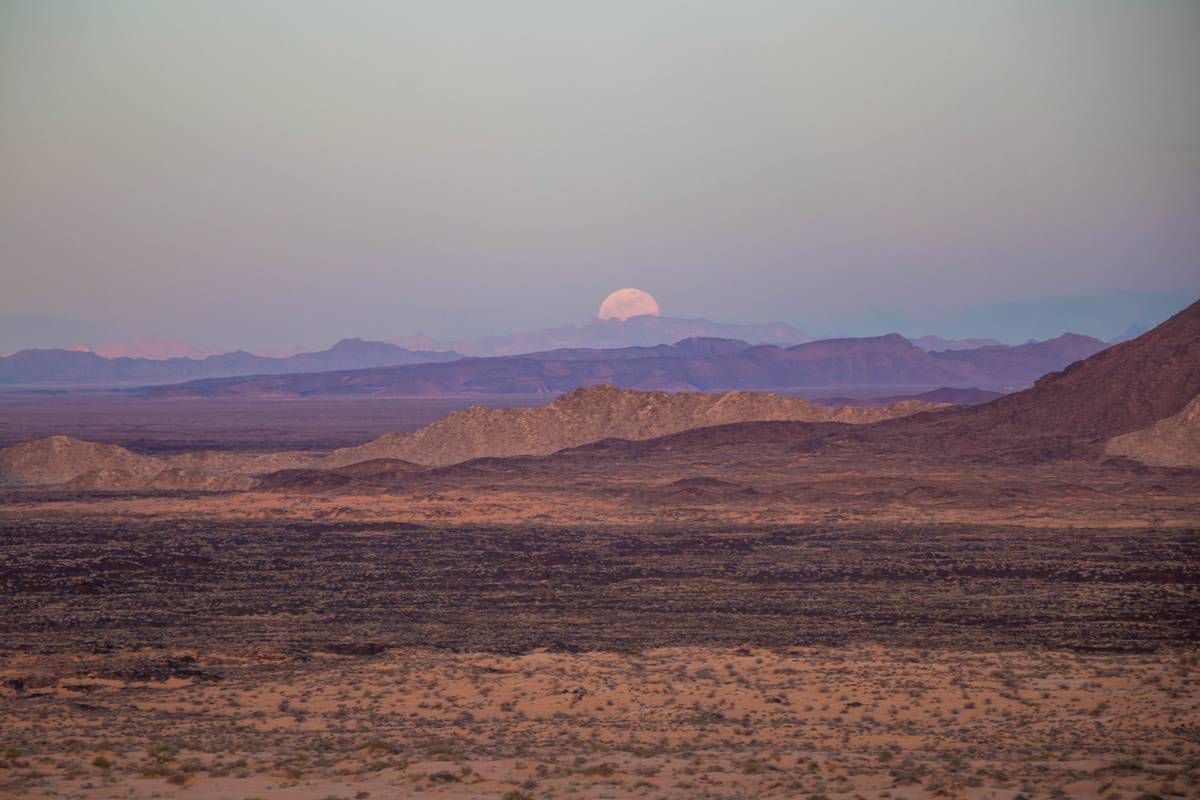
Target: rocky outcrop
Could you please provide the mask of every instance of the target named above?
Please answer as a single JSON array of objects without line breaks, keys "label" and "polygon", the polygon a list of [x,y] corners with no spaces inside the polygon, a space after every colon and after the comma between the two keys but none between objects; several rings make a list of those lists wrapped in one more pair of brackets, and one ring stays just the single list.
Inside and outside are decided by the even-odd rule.
[{"label": "rocky outcrop", "polygon": [[52,436],[22,443],[0,450],[0,486],[61,486],[66,489],[84,491],[230,491],[250,488],[255,482],[253,476],[285,468],[297,468],[315,463],[318,458],[311,454],[290,452],[259,454],[208,452],[189,453],[162,458],[137,454],[119,446],[85,441],[65,436]]},{"label": "rocky outcrop", "polygon": [[163,465],[159,459],[136,454],[119,446],[85,441],[65,436],[52,436],[18,444],[0,451],[0,486],[45,485],[62,484],[86,473],[104,471],[123,475],[122,480],[145,480],[162,469]]},{"label": "rocky outcrop", "polygon": [[1191,467],[1200,466],[1200,396],[1196,396],[1180,413],[1159,421],[1149,427],[1112,438],[1106,443],[1105,452],[1110,455],[1126,457],[1151,466],[1174,467]]},{"label": "rocky outcrop", "polygon": [[448,465],[476,458],[550,454],[559,450],[609,438],[649,439],[689,429],[737,422],[783,420],[864,424],[946,407],[942,405],[909,400],[882,407],[827,407],[799,398],[766,393],[730,392],[719,394],[675,394],[618,389],[605,384],[572,391],[541,407],[495,409],[476,406],[453,414],[414,433],[388,433],[362,446],[333,451],[325,461],[328,466],[343,465],[376,458],[394,458],[432,466]]},{"label": "rocky outcrop", "polygon": [[634,391],[603,385],[573,391],[541,407],[497,409],[477,407],[457,412],[414,433],[388,433],[364,445],[336,450],[326,455],[299,452],[245,453],[206,451],[159,457],[136,454],[121,447],[56,436],[26,442],[0,451],[0,486],[55,486],[82,491],[233,491],[254,488],[335,488],[392,483],[430,466],[443,466],[476,458],[545,454],[607,438],[648,439],[688,429],[746,421],[793,420],[863,424],[945,407],[912,399],[878,407],[822,406],[803,399],[766,393],[732,392],[716,395]]},{"label": "rocky outcrop", "polygon": [[1200,393],[1200,301],[1135,339],[1105,349],[1058,372],[1041,377],[1032,388],[979,405],[927,418],[890,422],[872,429],[870,437],[875,446],[893,450],[926,451],[985,460],[1035,461],[1102,457],[1108,440],[1148,428],[1183,411]]}]

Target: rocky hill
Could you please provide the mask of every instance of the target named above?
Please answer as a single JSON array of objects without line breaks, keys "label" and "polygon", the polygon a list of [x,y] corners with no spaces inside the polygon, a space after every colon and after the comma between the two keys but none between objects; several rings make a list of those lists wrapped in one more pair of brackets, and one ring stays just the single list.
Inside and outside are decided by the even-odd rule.
[{"label": "rocky hill", "polygon": [[[785,461],[798,449],[827,452],[843,459],[900,459],[904,464],[955,464],[969,470],[971,464],[1028,463],[1072,459],[1095,460],[1103,457],[1108,440],[1151,427],[1182,412],[1200,393],[1200,301],[1138,338],[1109,348],[1038,380],[1033,387],[978,405],[885,421],[868,427],[820,429],[807,422],[749,422],[690,430],[658,439],[607,447],[590,446],[587,459],[641,459],[667,451],[681,461],[722,448],[725,458],[737,460],[739,447],[758,456],[763,447],[775,448],[777,457]],[[1188,446],[1189,415],[1157,428],[1172,445]],[[1111,446],[1127,447],[1148,437],[1131,437]],[[552,462],[538,468],[554,469]]]},{"label": "rocky hill", "polygon": [[1138,338],[1110,347],[1059,372],[1043,376],[1032,388],[957,414],[965,421],[996,433],[1010,432],[1015,436],[1051,433],[1099,441],[1143,428],[1178,413],[1200,393],[1200,301]]},{"label": "rocky hill", "polygon": [[134,453],[120,446],[84,441],[65,436],[51,436],[0,449],[0,487],[43,486],[63,486],[68,489],[120,491],[131,490],[225,490],[250,488],[254,483],[253,476],[277,470],[312,465],[318,458],[312,454],[291,452],[258,454],[203,452],[157,457]]},{"label": "rocky hill", "polygon": [[1151,466],[1180,467],[1200,467],[1200,396],[1196,396],[1180,413],[1159,421],[1148,427],[1112,438],[1106,443],[1105,452],[1110,455],[1127,457]]},{"label": "rocky hill", "polygon": [[573,391],[542,407],[498,409],[475,407],[453,414],[414,433],[389,433],[361,446],[335,450],[325,455],[300,452],[250,453],[201,451],[162,457],[139,455],[119,446],[87,442],[63,436],[47,437],[0,450],[0,486],[62,486],[68,489],[121,491],[170,490],[217,491],[248,489],[259,484],[266,488],[332,488],[392,481],[429,466],[440,466],[487,456],[541,455],[607,438],[646,439],[691,428],[752,420],[803,420],[829,422],[867,423],[945,407],[917,401],[905,401],[882,407],[827,407],[800,399],[769,394],[734,392],[718,395],[643,392],[599,386]]},{"label": "rocky hill", "polygon": [[381,458],[399,459],[429,465],[446,465],[482,457],[541,455],[608,438],[636,440],[649,439],[693,428],[749,421],[790,420],[863,424],[941,408],[946,406],[909,400],[882,407],[827,407],[799,398],[766,393],[736,392],[717,394],[646,392],[601,385],[572,391],[540,407],[493,409],[478,406],[454,413],[414,433],[389,433],[361,446],[332,451],[325,464],[340,465]]},{"label": "rocky hill", "polygon": [[0,486],[63,484],[85,473],[97,470],[110,470],[145,480],[165,467],[157,458],[135,454],[120,446],[84,441],[65,436],[51,436],[0,449]]},{"label": "rocky hill", "polygon": [[1106,440],[1144,428],[1178,413],[1200,393],[1200,301],[1137,338],[1108,348],[1038,380],[1034,386],[981,405],[958,409],[927,421],[901,420],[884,425],[871,432],[872,446],[947,454],[956,453],[978,459],[1014,458],[1018,460],[1100,456]]}]

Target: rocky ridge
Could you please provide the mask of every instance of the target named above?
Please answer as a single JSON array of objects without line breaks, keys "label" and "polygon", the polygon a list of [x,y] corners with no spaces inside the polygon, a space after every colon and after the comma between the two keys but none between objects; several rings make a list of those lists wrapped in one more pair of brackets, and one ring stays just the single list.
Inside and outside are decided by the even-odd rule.
[{"label": "rocky ridge", "polygon": [[351,465],[386,460],[386,473],[395,476],[401,463],[435,467],[487,456],[541,455],[607,438],[648,439],[691,428],[747,421],[792,420],[862,424],[947,407],[943,405],[910,400],[879,407],[825,407],[803,399],[764,393],[732,392],[716,395],[633,391],[604,385],[575,390],[541,407],[498,409],[475,407],[458,412],[413,433],[389,433],[361,446],[335,450],[327,454],[288,451],[262,454],[204,451],[161,457],[137,454],[121,447],[53,435],[0,450],[0,486],[57,486],[80,491],[190,490],[211,492],[254,488],[261,476],[287,471],[340,470],[343,477],[361,481],[370,468],[346,471]]},{"label": "rocky ridge", "polygon": [[718,394],[623,390],[605,384],[569,391],[544,407],[495,409],[478,406],[454,413],[414,433],[389,433],[361,446],[334,450],[325,461],[335,466],[376,458],[393,458],[434,466],[443,466],[476,458],[546,454],[608,438],[635,440],[651,439],[689,429],[749,421],[797,421],[865,424],[949,407],[945,404],[906,400],[879,407],[840,406],[830,408],[801,398],[768,393],[735,391]]},{"label": "rocky ridge", "polygon": [[1109,455],[1126,457],[1150,466],[1175,467],[1189,467],[1200,466],[1200,396],[1197,396],[1179,413],[1155,423],[1149,427],[1114,437],[1106,442],[1105,451]]}]

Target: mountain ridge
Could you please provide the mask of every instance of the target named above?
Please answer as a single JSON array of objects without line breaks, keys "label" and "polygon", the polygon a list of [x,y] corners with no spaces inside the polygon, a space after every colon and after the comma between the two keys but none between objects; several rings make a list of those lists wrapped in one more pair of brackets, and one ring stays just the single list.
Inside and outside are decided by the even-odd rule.
[{"label": "mountain ridge", "polygon": [[[662,446],[708,448],[721,444],[769,442],[804,448],[838,447],[870,458],[881,453],[902,454],[921,459],[1023,463],[1073,458],[1102,459],[1107,441],[1153,426],[1184,411],[1200,392],[1200,300],[1135,339],[1106,348],[1060,370],[1043,375],[1030,388],[977,405],[951,408],[935,414],[888,420],[865,429],[815,432],[812,426],[801,423],[744,423],[686,432],[659,440]],[[638,443],[647,452],[659,444]]]},{"label": "mountain ridge", "polygon": [[655,438],[687,429],[750,420],[794,420],[862,424],[948,407],[944,405],[910,400],[879,407],[823,406],[801,398],[754,392],[729,392],[718,394],[649,392],[599,385],[570,391],[546,405],[527,408],[490,408],[478,406],[458,411],[414,433],[389,433],[361,446],[334,450],[324,461],[337,466],[378,458],[396,459],[441,467],[483,457],[542,455],[608,438],[639,440]]},{"label": "mountain ridge", "polygon": [[460,357],[457,353],[411,351],[392,344],[358,339],[343,339],[326,350],[283,357],[260,356],[241,350],[199,358],[177,357],[162,359],[120,357],[108,358],[86,350],[60,349],[28,349],[0,358],[0,385],[122,385],[157,382],[166,383],[198,379],[228,377],[256,374],[291,374],[342,369],[449,361]]},{"label": "mountain ridge", "polygon": [[883,336],[821,340],[782,348],[774,345],[750,345],[742,341],[705,338],[684,339],[674,344],[613,350],[567,349],[513,356],[462,359],[451,362],[286,376],[246,377],[191,382],[165,387],[148,387],[138,392],[151,397],[294,397],[368,394],[418,396],[563,392],[603,382],[627,389],[695,392],[733,390],[772,391],[790,389],[876,387],[928,389],[939,387],[987,387],[1009,389],[1030,384],[1040,376],[1108,346],[1098,340],[1073,334],[1033,344],[983,348],[976,351],[926,352],[896,333]]},{"label": "mountain ridge", "polygon": [[715,338],[742,339],[751,344],[791,345],[811,339],[804,331],[782,322],[756,323],[720,323],[701,318],[678,318],[656,315],[641,315],[625,319],[595,319],[579,325],[569,325],[529,332],[442,341],[421,335],[399,337],[388,341],[408,348],[432,350],[442,349],[451,350],[473,357],[509,356],[563,349],[605,349],[669,344],[686,338]]},{"label": "mountain ridge", "polygon": [[[646,439],[696,426],[757,419],[783,419],[862,424],[945,407],[917,401],[905,401],[884,407],[827,407],[798,398],[761,393],[675,394],[622,390],[609,386],[596,386],[570,392],[540,407],[491,409],[477,406],[452,414],[413,433],[388,433],[362,445],[320,453],[289,451],[257,454],[203,451],[160,457],[136,454],[122,447],[59,436],[44,437],[0,450],[0,486],[62,485],[72,489],[147,490],[226,490],[251,488],[258,476],[288,471],[296,473],[289,479],[316,486],[361,479],[367,473],[409,474],[413,464],[429,469],[478,458],[541,455],[611,437]],[[318,470],[337,470],[342,477],[326,479],[311,474]],[[382,465],[381,470],[363,465]]]},{"label": "mountain ridge", "polygon": [[1180,412],[1200,391],[1200,300],[1137,338],[1114,345],[1038,379],[1032,388],[959,412],[977,426],[1001,433],[1052,430],[1094,442],[1137,430]]}]

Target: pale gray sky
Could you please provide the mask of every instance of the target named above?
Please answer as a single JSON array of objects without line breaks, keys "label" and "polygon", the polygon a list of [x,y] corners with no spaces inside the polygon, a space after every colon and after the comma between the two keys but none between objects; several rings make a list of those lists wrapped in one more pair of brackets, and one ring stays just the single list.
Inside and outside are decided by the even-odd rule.
[{"label": "pale gray sky", "polygon": [[326,343],[346,334],[384,338],[420,330],[443,337],[509,331],[582,320],[611,289],[634,285],[654,293],[666,314],[734,321],[782,320],[819,331],[881,314],[950,314],[967,307],[1093,293],[1149,292],[1186,302],[1200,287],[1200,3],[1135,0],[720,2],[631,1],[223,2],[0,0],[0,313],[68,318],[206,345]]}]

